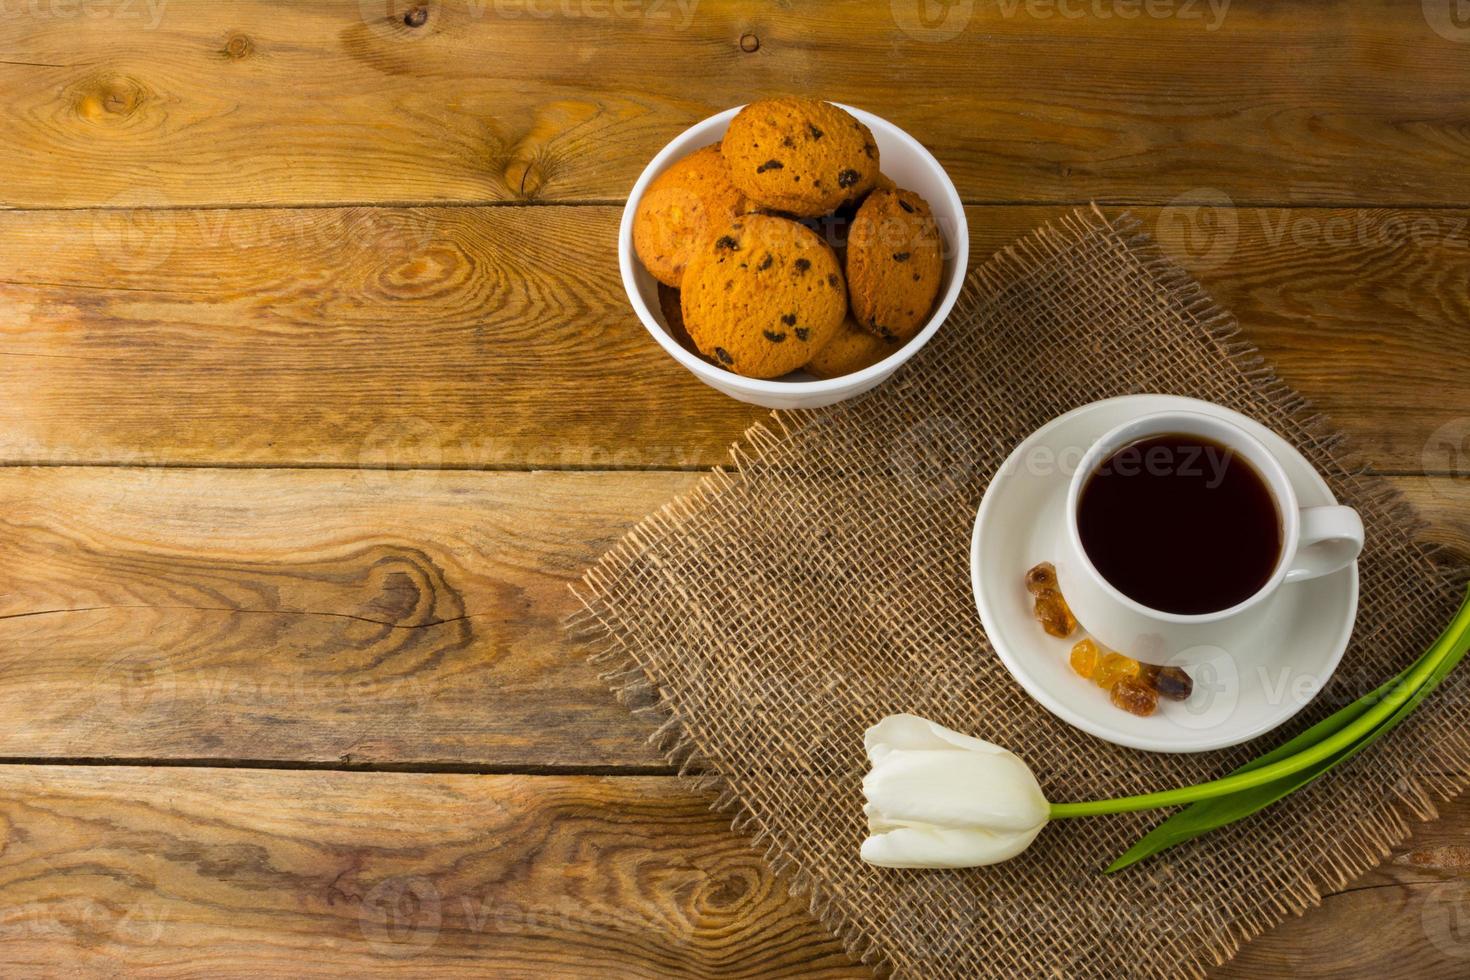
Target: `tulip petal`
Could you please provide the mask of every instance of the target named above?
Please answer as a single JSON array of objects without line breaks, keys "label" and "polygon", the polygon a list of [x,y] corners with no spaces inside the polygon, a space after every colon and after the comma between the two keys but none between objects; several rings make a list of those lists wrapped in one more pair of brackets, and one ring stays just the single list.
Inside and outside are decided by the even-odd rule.
[{"label": "tulip petal", "polygon": [[863,782],[863,792],[872,808],[888,820],[956,828],[977,826],[1008,831],[1026,830],[1046,821],[1050,809],[1031,771],[1014,755],[969,752],[894,750],[875,763]]},{"label": "tulip petal", "polygon": [[1041,830],[1039,826],[1028,831],[1016,833],[992,833],[981,830],[969,830],[905,827],[868,837],[861,846],[860,855],[863,861],[873,865],[892,868],[960,868],[990,865],[1008,860],[1025,850]]},{"label": "tulip petal", "polygon": [[1006,750],[989,742],[963,734],[918,716],[910,714],[895,714],[884,718],[865,732],[864,741],[870,758],[875,747],[889,751],[897,749],[964,750],[1002,754],[1009,754]]}]

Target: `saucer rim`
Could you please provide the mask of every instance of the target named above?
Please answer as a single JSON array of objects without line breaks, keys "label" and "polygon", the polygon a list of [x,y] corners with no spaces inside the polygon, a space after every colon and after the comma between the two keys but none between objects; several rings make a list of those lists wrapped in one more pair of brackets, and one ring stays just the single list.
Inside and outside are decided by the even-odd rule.
[{"label": "saucer rim", "polygon": [[992,649],[1013,680],[1034,700],[1061,721],[1112,744],[1141,750],[1171,754],[1185,754],[1218,750],[1246,742],[1279,728],[1312,703],[1339,666],[1354,633],[1359,601],[1359,569],[1357,560],[1333,575],[1345,574],[1343,586],[1347,593],[1347,614],[1343,617],[1316,694],[1282,715],[1270,717],[1263,723],[1202,742],[1181,744],[1173,728],[1153,738],[1126,733],[1081,715],[1051,695],[1050,691],[1017,663],[991,625],[1000,621],[981,586],[980,531],[996,496],[993,492],[1019,455],[1047,435],[1082,415],[1131,401],[1166,403],[1168,407],[1153,410],[1185,410],[1204,411],[1244,425],[1254,436],[1261,429],[1301,458],[1315,483],[1333,505],[1338,500],[1320,473],[1292,444],[1264,424],[1230,408],[1186,396],[1157,393],[1141,393],[1101,399],[1069,410],[1032,431],[1013,448],[987,485],[977,510],[971,536],[970,565],[972,591],[981,623]]}]

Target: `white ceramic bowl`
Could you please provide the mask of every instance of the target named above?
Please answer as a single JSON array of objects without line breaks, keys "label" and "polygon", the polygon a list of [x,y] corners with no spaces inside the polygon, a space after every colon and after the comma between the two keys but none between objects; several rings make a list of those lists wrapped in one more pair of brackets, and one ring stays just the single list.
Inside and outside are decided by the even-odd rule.
[{"label": "white ceramic bowl", "polygon": [[878,364],[839,378],[821,380],[801,371],[774,380],[748,379],[707,363],[683,348],[667,331],[658,302],[657,282],[639,262],[633,244],[632,224],[639,201],[651,181],[673,163],[693,151],[722,139],[730,121],[742,107],[737,106],[701,121],[672,140],[648,164],[631,191],[619,230],[619,256],[622,278],[630,303],[653,338],[668,354],[705,383],[738,400],[771,408],[814,408],[829,405],[867,391],[890,376],[932,338],[951,311],[963,286],[968,256],[968,228],[959,194],[939,163],[917,140],[882,118],[848,106],[841,106],[870,128],[879,147],[881,171],[901,187],[918,193],[930,204],[944,240],[943,280],[933,315],[918,335]]}]

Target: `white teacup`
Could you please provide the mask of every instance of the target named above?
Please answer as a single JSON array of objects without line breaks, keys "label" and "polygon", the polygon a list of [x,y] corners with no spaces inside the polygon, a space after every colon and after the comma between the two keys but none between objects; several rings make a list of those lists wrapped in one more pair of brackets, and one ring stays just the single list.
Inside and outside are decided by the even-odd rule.
[{"label": "white teacup", "polygon": [[[1301,507],[1283,467],[1262,443],[1232,422],[1194,412],[1172,411],[1138,417],[1105,433],[1086,452],[1071,479],[1055,564],[1059,587],[1080,625],[1103,645],[1148,663],[1189,665],[1210,659],[1223,649],[1241,661],[1263,660],[1272,652],[1267,648],[1270,600],[1281,587],[1334,572],[1356,561],[1364,542],[1363,524],[1357,512],[1346,506]],[[1266,483],[1279,515],[1281,550],[1271,576],[1253,595],[1230,607],[1206,613],[1184,614],[1154,610],[1122,593],[1099,573],[1084,549],[1078,523],[1078,508],[1082,492],[1091,475],[1117,451],[1141,439],[1168,434],[1187,434],[1217,443],[1249,463]]]}]

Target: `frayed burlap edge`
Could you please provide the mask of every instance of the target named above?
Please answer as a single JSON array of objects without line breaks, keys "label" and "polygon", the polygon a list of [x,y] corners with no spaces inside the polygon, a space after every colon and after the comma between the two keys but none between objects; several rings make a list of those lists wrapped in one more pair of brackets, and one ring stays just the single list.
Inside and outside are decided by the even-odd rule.
[{"label": "frayed burlap edge", "polygon": [[[677,533],[680,526],[743,481],[746,465],[764,460],[770,451],[806,423],[802,413],[775,411],[770,424],[754,424],[730,450],[731,466],[712,470],[690,493],[675,499],[641,521],[570,588],[582,607],[564,624],[619,701],[637,717],[656,726],[648,741],[676,768],[680,782],[698,793],[712,796],[711,810],[732,816],[732,830],[746,837],[795,897],[807,897],[811,914],[839,941],[849,956],[883,976],[897,972],[874,936],[867,933],[785,849],[715,770],[673,703],[664,696],[619,634],[609,583],[656,539]],[[1168,259],[1129,213],[1110,221],[1095,204],[1050,222],[998,252],[969,274],[953,317],[977,315],[990,301],[990,296],[1025,278],[1083,236],[1100,232],[1117,237],[1139,270],[1141,280],[1154,286],[1259,392],[1297,420],[1311,445],[1333,455],[1360,493],[1375,500],[1413,535],[1427,526],[1396,486],[1369,472],[1368,463],[1309,401],[1282,381],[1255,347],[1243,339],[1236,318],[1218,307],[1197,280]],[[1456,798],[1469,785],[1470,743],[1460,739],[1452,773],[1421,774],[1401,782],[1396,797],[1365,816],[1283,890],[1227,925],[1221,934],[1188,948],[1176,941],[1176,975],[1203,979],[1210,967],[1227,963],[1248,942],[1285,919],[1321,905],[1324,893],[1338,890],[1381,862],[1412,833],[1415,824],[1438,818],[1437,804]],[[1418,546],[1446,589],[1470,582],[1470,570],[1443,562],[1448,552],[1440,546],[1422,543]]]}]

